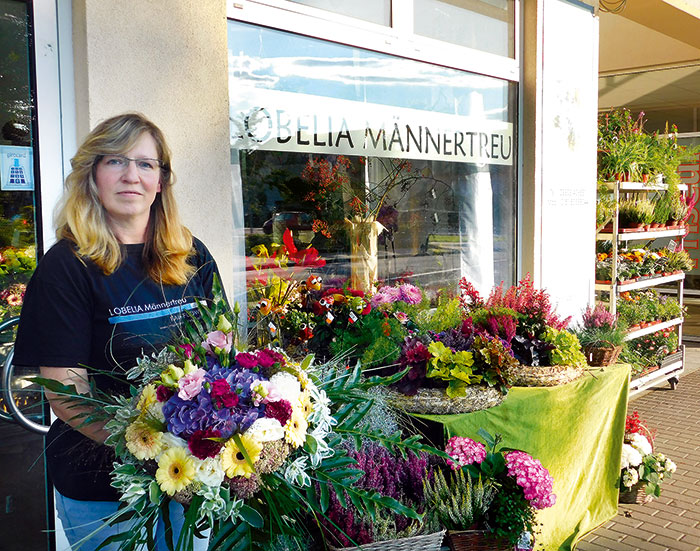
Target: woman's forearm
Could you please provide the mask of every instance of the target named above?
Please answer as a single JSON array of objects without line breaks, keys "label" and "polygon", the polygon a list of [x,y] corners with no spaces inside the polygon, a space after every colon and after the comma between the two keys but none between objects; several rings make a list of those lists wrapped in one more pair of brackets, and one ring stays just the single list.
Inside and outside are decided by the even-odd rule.
[{"label": "woman's forearm", "polygon": [[[104,422],[85,423],[86,414],[92,414],[96,411],[95,407],[84,405],[77,405],[67,397],[45,390],[45,394],[54,413],[57,417],[87,437],[99,443],[103,443],[110,433],[104,429]],[[90,389],[87,377],[87,370],[79,368],[68,368],[40,367],[42,377],[55,380],[67,385],[75,385],[77,391],[81,394],[90,395]]]}]

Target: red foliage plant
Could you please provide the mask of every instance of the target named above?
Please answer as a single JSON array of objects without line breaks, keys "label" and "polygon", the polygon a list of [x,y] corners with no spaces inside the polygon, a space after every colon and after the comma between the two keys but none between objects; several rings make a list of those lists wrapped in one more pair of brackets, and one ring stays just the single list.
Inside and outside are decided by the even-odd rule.
[{"label": "red foliage plant", "polygon": [[557,316],[551,303],[548,293],[541,289],[535,289],[529,273],[516,285],[512,286],[505,291],[503,282],[492,290],[487,300],[483,301],[475,287],[463,277],[459,283],[461,304],[467,313],[478,308],[485,308],[490,310],[503,309],[508,309],[518,314],[518,326],[527,332],[537,336],[548,326],[560,330],[565,329],[569,324],[571,317],[562,319]]}]

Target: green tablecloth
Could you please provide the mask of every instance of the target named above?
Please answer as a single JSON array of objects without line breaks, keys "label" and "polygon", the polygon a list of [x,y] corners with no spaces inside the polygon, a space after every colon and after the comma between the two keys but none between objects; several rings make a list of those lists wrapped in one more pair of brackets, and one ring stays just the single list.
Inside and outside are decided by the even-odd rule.
[{"label": "green tablecloth", "polygon": [[502,405],[486,410],[462,415],[415,415],[421,418],[442,423],[448,436],[458,435],[478,439],[477,432],[481,426],[492,434],[503,434],[505,446],[521,449],[540,460],[554,478],[554,488],[557,498],[555,506],[537,513],[542,532],[537,538],[546,550],[570,550],[576,542],[588,532],[616,515],[618,491],[616,484],[619,472],[628,396],[628,381],[630,370],[629,365],[617,365],[592,372],[579,380],[559,387],[512,388]]}]

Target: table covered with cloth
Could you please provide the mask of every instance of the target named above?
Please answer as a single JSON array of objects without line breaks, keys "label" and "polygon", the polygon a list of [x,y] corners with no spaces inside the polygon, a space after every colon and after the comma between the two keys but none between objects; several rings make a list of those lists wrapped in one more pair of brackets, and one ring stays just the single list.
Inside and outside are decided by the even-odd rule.
[{"label": "table covered with cloth", "polygon": [[503,437],[503,445],[523,450],[540,460],[554,478],[554,489],[557,499],[555,506],[538,512],[541,533],[537,535],[537,544],[543,544],[545,550],[571,550],[577,541],[589,532],[617,514],[618,481],[628,399],[628,384],[630,369],[629,365],[616,365],[600,369],[595,369],[576,381],[556,387],[513,387],[501,405],[486,410],[456,415],[414,415],[420,418],[442,424],[447,437],[462,436],[482,440],[476,432],[482,427],[492,434],[500,433]]}]

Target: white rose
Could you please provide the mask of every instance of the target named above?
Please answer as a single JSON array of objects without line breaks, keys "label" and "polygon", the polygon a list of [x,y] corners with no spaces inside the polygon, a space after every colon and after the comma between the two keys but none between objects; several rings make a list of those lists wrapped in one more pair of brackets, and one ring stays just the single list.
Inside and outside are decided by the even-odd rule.
[{"label": "white rose", "polygon": [[224,472],[221,466],[218,458],[208,457],[202,460],[194,458],[196,468],[195,479],[208,486],[215,487],[215,488],[221,485],[224,479]]},{"label": "white rose", "polygon": [[163,452],[170,448],[183,448],[189,452],[188,446],[187,442],[183,439],[176,436],[169,432],[167,432],[162,434],[161,440],[162,448],[162,452]]},{"label": "white rose", "polygon": [[270,381],[282,398],[288,401],[292,404],[296,403],[301,392],[301,387],[298,379],[292,374],[285,372],[278,372],[271,377]]},{"label": "white rose", "polygon": [[675,472],[677,468],[676,464],[671,460],[667,458],[665,461],[665,470],[671,474]]}]

